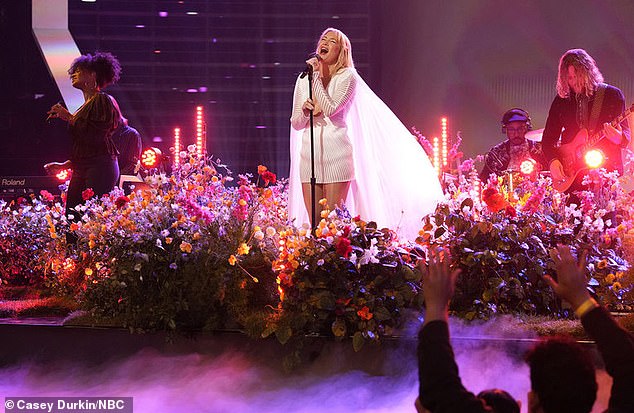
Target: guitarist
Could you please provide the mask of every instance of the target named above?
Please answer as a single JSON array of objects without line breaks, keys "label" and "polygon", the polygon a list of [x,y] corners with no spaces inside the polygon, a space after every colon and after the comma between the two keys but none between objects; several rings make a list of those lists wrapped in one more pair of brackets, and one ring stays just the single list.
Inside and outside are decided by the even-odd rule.
[{"label": "guitarist", "polygon": [[[603,152],[605,159],[603,166],[608,171],[616,171],[623,173],[621,149],[628,145],[630,138],[629,126],[624,122],[616,127],[608,124],[625,110],[625,99],[621,90],[613,86],[603,83],[604,79],[593,58],[583,49],[570,49],[560,58],[557,85],[557,95],[551,104],[542,139],[542,147],[547,160],[552,166],[552,161],[556,159],[566,166],[571,165],[564,159],[563,150],[558,149],[558,144],[564,145],[573,142],[578,134],[587,129],[588,136],[599,134],[604,137],[594,146]],[[585,173],[579,173],[565,192],[570,193],[584,189],[581,182]],[[575,168],[567,170],[566,175],[573,176]],[[553,181],[557,179],[553,170]],[[568,202],[575,202],[572,198]]]}]

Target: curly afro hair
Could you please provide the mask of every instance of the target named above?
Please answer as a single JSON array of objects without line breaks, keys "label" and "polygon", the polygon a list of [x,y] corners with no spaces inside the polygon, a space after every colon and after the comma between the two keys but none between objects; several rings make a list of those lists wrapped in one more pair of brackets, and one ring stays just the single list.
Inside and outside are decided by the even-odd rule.
[{"label": "curly afro hair", "polygon": [[82,55],[74,60],[68,72],[70,75],[78,69],[85,69],[94,72],[96,75],[96,80],[97,84],[100,88],[104,88],[109,85],[115,83],[119,80],[121,71],[121,66],[117,58],[109,52],[95,52],[94,55],[88,54]]}]

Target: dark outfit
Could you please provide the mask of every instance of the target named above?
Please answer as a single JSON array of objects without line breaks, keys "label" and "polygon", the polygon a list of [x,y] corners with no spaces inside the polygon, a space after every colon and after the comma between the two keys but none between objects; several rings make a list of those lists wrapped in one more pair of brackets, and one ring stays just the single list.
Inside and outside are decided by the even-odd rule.
[{"label": "dark outfit", "polygon": [[607,412],[613,413],[622,412],[634,412],[634,337],[619,326],[604,308],[598,307],[589,312],[581,318],[583,326],[590,336],[594,339],[605,364],[606,370],[613,380],[610,398]]},{"label": "dark outfit", "polygon": [[[423,406],[434,413],[465,412],[490,412],[474,394],[466,390],[461,381],[450,342],[448,326],[445,321],[435,320],[425,325],[419,333],[418,355],[419,369],[419,398]],[[581,321],[588,334],[596,341],[597,347],[605,363],[606,370],[613,379],[608,412],[612,413],[623,412],[634,412],[634,337],[619,326],[604,308],[598,307],[584,315]]]},{"label": "dark outfit", "polygon": [[529,157],[533,159],[537,162],[540,171],[545,164],[544,157],[542,152],[541,145],[537,142],[526,140],[524,145],[511,145],[510,138],[492,147],[485,156],[484,162],[484,166],[479,176],[482,181],[487,181],[492,172],[499,176],[509,169],[515,169],[515,166],[509,167],[513,157],[520,157],[519,162],[523,161]]},{"label": "dark outfit", "polygon": [[[563,98],[556,96],[551,105],[542,138],[542,146],[548,165],[558,155],[556,146],[561,136],[561,145],[571,142],[579,131],[584,128],[588,130],[590,136],[603,129],[603,123],[611,122],[625,110],[625,97],[619,88],[604,84],[605,91],[603,101],[597,119],[593,121],[592,116],[594,103],[597,97],[597,91],[589,99],[584,95],[577,95],[571,91],[569,97]],[[606,159],[603,167],[610,171],[617,170],[619,174],[623,172],[621,149],[629,144],[630,134],[629,126],[626,121],[622,123],[624,135],[621,145],[616,145],[607,139],[603,139],[595,146],[604,153]],[[583,189],[580,184],[583,174],[579,174],[578,178],[567,192]]]},{"label": "dark outfit", "polygon": [[484,405],[482,401],[464,387],[459,376],[458,369],[450,342],[448,325],[445,321],[438,320],[430,322],[423,327],[419,333],[418,352],[419,374],[419,399],[424,407],[434,413],[465,412],[491,412]]},{"label": "dark outfit", "polygon": [[119,170],[121,175],[135,175],[135,171],[137,164],[141,157],[142,149],[142,142],[141,137],[138,131],[122,122],[119,125],[112,135],[112,139],[119,152],[118,161]]},{"label": "dark outfit", "polygon": [[99,92],[85,103],[74,115],[75,121],[69,127],[72,143],[71,162],[73,171],[67,194],[66,207],[67,215],[72,208],[83,202],[82,192],[90,187],[98,197],[113,190],[119,175],[117,160],[117,150],[111,138],[112,133],[118,125],[121,115],[109,96],[103,92]]}]

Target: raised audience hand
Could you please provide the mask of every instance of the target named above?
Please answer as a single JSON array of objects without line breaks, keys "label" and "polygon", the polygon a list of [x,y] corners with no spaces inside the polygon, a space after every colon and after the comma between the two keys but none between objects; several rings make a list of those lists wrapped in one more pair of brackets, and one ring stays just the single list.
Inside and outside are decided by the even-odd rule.
[{"label": "raised audience hand", "polygon": [[552,287],[556,294],[567,301],[576,309],[583,303],[591,297],[586,287],[587,281],[585,274],[586,252],[582,253],[577,263],[568,246],[562,245],[558,245],[558,247],[550,250],[550,255],[554,262],[557,273],[557,282],[549,275],[544,276],[545,281]]},{"label": "raised audience hand", "polygon": [[425,317],[425,323],[434,320],[448,320],[448,309],[449,301],[453,295],[456,279],[461,269],[450,270],[450,258],[447,250],[440,248],[434,250],[430,250],[430,255],[426,264],[422,262],[421,267],[423,286],[423,294],[426,308]]}]

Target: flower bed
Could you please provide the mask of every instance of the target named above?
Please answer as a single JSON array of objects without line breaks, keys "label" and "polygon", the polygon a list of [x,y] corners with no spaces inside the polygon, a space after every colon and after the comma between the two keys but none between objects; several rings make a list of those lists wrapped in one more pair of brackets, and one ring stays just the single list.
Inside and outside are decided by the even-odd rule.
[{"label": "flower bed", "polygon": [[[2,284],[46,286],[60,296],[71,297],[97,320],[109,320],[136,331],[166,330],[179,331],[240,327],[256,338],[274,335],[282,344],[316,334],[352,338],[354,349],[401,331],[407,320],[417,317],[423,304],[418,266],[432,246],[447,245],[455,264],[463,269],[450,310],[466,320],[484,319],[501,314],[524,314],[569,317],[569,311],[556,298],[540,277],[553,269],[548,250],[563,242],[577,251],[586,250],[590,287],[600,299],[614,310],[632,310],[632,272],[626,259],[634,256],[633,200],[615,176],[598,171],[589,175],[593,191],[582,194],[580,205],[567,205],[561,195],[551,189],[549,178],[515,178],[513,192],[505,178],[490,182],[480,191],[471,162],[456,181],[446,186],[446,201],[421,222],[420,238],[409,242],[400,241],[393,231],[359,219],[340,209],[325,210],[314,236],[287,223],[285,182],[276,180],[275,174],[260,165],[257,176],[243,175],[234,178],[227,167],[191,152],[182,154],[182,166],[171,175],[155,174],[147,179],[153,188],[126,195],[118,189],[100,199],[87,192],[85,205],[78,207],[78,221],[67,222],[60,201],[45,194],[20,202],[0,205],[0,259],[3,263]],[[75,232],[78,243],[67,245],[64,233]]]}]

